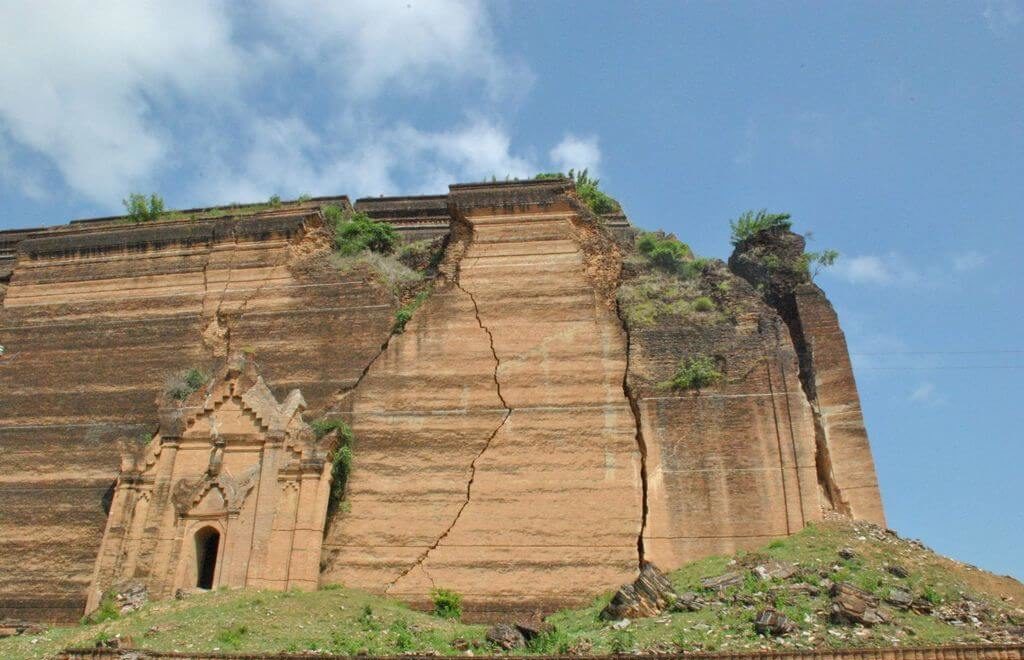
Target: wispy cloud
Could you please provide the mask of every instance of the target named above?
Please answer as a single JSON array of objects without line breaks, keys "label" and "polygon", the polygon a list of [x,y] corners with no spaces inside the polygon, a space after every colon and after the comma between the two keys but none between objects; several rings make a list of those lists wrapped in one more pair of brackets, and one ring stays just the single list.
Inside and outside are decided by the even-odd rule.
[{"label": "wispy cloud", "polygon": [[846,281],[853,284],[888,285],[912,285],[923,281],[920,273],[915,269],[901,256],[895,253],[891,253],[884,255],[866,255],[842,256],[831,270],[833,274]]},{"label": "wispy cloud", "polygon": [[908,396],[908,400],[913,403],[931,406],[935,406],[940,405],[946,402],[946,398],[939,391],[935,384],[930,381],[925,381],[915,387]]},{"label": "wispy cloud", "polygon": [[601,152],[597,136],[590,136],[583,138],[568,133],[549,153],[550,161],[558,171],[566,172],[570,169],[582,170],[587,169],[591,175],[598,175],[601,159]]},{"label": "wispy cloud", "polygon": [[1016,0],[987,0],[984,4],[981,15],[988,29],[994,34],[1001,37],[1010,33],[1024,22],[1024,10]]},{"label": "wispy cloud", "polygon": [[[272,193],[347,191],[354,194],[415,192],[456,179],[480,179],[492,175],[531,176],[539,167],[529,150],[516,150],[503,123],[489,118],[506,114],[510,98],[529,90],[533,74],[512,55],[501,51],[488,6],[476,0],[441,0],[429,3],[383,0],[355,0],[341,4],[326,1],[297,5],[275,0],[245,11],[222,3],[181,3],[168,0],[118,5],[44,1],[0,6],[0,39],[10,56],[0,62],[0,138],[5,170],[22,172],[17,183],[22,194],[32,194],[31,161],[47,162],[73,192],[113,210],[127,191],[154,188],[170,179],[197,203],[258,199]],[[550,154],[559,166],[572,160],[593,168],[601,161],[597,138],[568,136]],[[459,89],[460,115],[428,128],[416,126],[420,105],[440,96],[449,101],[453,87]],[[415,98],[416,102],[396,103],[395,98]]]},{"label": "wispy cloud", "polygon": [[443,83],[471,79],[481,82],[496,96],[529,86],[533,76],[525,66],[498,52],[488,8],[479,0],[433,0],[429,2],[408,2],[404,0],[352,0],[345,2],[322,0],[298,3],[287,0],[273,0],[264,7],[264,25],[270,37],[266,46],[287,59],[295,59],[335,80],[346,95],[365,99],[396,90],[421,94]]},{"label": "wispy cloud", "polygon": [[952,256],[952,264],[954,269],[959,272],[965,272],[975,270],[983,266],[987,263],[988,259],[987,255],[976,250],[968,250]]},{"label": "wispy cloud", "polygon": [[265,198],[272,194],[291,196],[301,193],[322,194],[338,190],[339,181],[351,186],[350,193],[362,195],[439,192],[453,181],[480,181],[493,176],[527,178],[546,168],[528,155],[515,152],[508,131],[500,123],[484,119],[468,121],[446,130],[424,131],[409,125],[383,126],[360,122],[341,128],[329,137],[320,134],[298,116],[255,121],[250,128],[250,147],[240,153],[231,152],[220,155],[211,175],[203,179],[196,193],[199,198],[216,203]]},{"label": "wispy cloud", "polygon": [[0,36],[6,55],[0,62],[0,121],[14,141],[50,159],[71,187],[97,200],[116,200],[125,189],[149,178],[167,156],[170,140],[152,112],[160,107],[205,96],[230,97],[245,73],[239,48],[230,42],[230,26],[219,5],[202,3],[127,3],[101,10],[89,2],[41,2],[0,4]]}]

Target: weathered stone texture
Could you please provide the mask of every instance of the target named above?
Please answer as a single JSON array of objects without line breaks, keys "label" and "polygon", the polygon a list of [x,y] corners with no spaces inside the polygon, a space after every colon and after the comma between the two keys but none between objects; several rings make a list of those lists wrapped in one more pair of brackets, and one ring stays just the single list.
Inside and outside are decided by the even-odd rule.
[{"label": "weathered stone texture", "polygon": [[[779,316],[761,302],[747,284],[734,278],[727,298],[718,301],[735,315],[735,321],[706,321],[699,317],[660,320],[654,327],[631,331],[629,387],[638,405],[647,453],[648,513],[644,537],[645,559],[661,566],[677,566],[700,557],[759,546],[771,538],[788,535],[821,517],[815,461],[814,431],[810,408],[800,388],[796,356]],[[699,391],[677,391],[660,385],[671,378],[682,356],[706,355],[717,359],[725,377],[718,383]]]},{"label": "weathered stone texture", "polygon": [[118,463],[117,439],[155,432],[153,401],[170,374],[192,366],[208,369],[230,347],[255,349],[267,379],[279,397],[292,387],[300,387],[312,409],[322,408],[336,391],[352,386],[390,333],[395,304],[390,294],[360,276],[315,269],[316,231],[307,231],[308,214],[262,219],[183,222],[156,226],[107,225],[61,228],[19,238],[18,258],[0,314],[0,340],[7,358],[0,374],[0,615],[37,620],[76,620],[81,615]]},{"label": "weathered stone texture", "polygon": [[883,525],[885,520],[877,478],[845,337],[833,307],[819,288],[812,284],[804,284],[795,290],[796,307],[804,342],[804,348],[814,381],[813,389],[819,439],[820,471],[825,492],[834,508],[839,512]]},{"label": "weathered stone texture", "polygon": [[356,394],[352,420],[357,439],[349,496],[350,510],[333,521],[325,544],[329,563],[323,579],[385,592],[416,602],[425,602],[433,586],[455,589],[464,596],[467,610],[477,616],[500,610],[546,609],[588,599],[589,595],[631,579],[638,567],[637,540],[642,516],[640,464],[633,416],[622,389],[626,339],[615,313],[588,278],[572,209],[565,204],[512,209],[477,205],[471,200],[458,210],[467,229],[455,279],[438,290],[372,368]]}]

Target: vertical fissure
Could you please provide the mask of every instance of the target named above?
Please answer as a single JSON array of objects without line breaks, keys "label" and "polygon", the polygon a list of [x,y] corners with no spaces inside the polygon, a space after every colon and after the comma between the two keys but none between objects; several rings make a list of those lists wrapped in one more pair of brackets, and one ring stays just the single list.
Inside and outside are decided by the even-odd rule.
[{"label": "vertical fissure", "polygon": [[396,583],[417,568],[421,569],[433,585],[433,580],[423,565],[429,556],[452,531],[471,501],[472,491],[476,476],[478,462],[488,450],[495,438],[507,422],[513,411],[502,394],[501,385],[498,375],[501,363],[495,348],[494,337],[490,329],[483,323],[477,302],[473,294],[461,284],[456,273],[456,278],[452,280],[453,284],[469,298],[473,306],[475,318],[480,328],[487,334],[490,348],[494,361],[493,379],[495,384],[497,396],[505,409],[505,413],[501,421],[489,435],[483,446],[471,462],[469,468],[469,478],[466,485],[465,497],[449,525],[437,538],[416,560],[413,564],[388,583],[384,591],[388,593]]},{"label": "vertical fissure", "polygon": [[784,506],[786,509],[786,535],[792,534],[788,508],[789,502],[785,464],[783,457],[782,440],[782,434],[779,421],[776,403],[776,398],[771,369],[770,357],[766,354],[765,359],[765,367],[768,387],[776,437],[781,478],[782,491]]},{"label": "vertical fissure", "polygon": [[631,365],[632,338],[627,324],[624,319],[619,301],[616,299],[616,312],[622,326],[626,340],[626,359],[622,382],[623,392],[630,406],[634,419],[636,432],[635,437],[641,460],[640,470],[642,499],[641,523],[637,541],[638,567],[642,571],[646,561],[645,536],[649,513],[647,450],[646,442],[643,434],[640,408],[636,397],[629,384],[629,376]]}]

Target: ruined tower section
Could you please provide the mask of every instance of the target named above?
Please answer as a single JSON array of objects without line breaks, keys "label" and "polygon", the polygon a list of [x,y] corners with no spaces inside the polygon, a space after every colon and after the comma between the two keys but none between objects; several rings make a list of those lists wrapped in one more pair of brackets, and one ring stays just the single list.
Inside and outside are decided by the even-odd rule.
[{"label": "ruined tower section", "polygon": [[799,361],[800,383],[814,411],[817,463],[823,498],[828,506],[843,514],[884,525],[885,519],[876,473],[846,341],[835,311],[822,290],[812,282],[804,262],[805,238],[783,228],[761,232],[738,245],[729,261],[730,269],[754,285],[765,301],[775,309],[788,326]]}]

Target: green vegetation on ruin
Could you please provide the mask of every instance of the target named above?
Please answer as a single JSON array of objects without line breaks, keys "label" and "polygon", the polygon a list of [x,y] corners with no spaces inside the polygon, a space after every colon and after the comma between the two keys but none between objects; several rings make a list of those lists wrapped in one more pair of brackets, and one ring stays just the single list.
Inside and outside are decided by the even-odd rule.
[{"label": "green vegetation on ruin", "polygon": [[150,222],[154,221],[160,217],[164,212],[164,200],[154,192],[147,199],[147,196],[139,193],[132,193],[125,199],[122,202],[126,210],[128,220],[133,223]]},{"label": "green vegetation on ruin", "polygon": [[758,211],[747,210],[735,220],[730,221],[731,241],[734,246],[752,238],[761,232],[778,229],[788,230],[792,228],[791,216],[787,213],[769,213],[766,208]]},{"label": "green vegetation on ruin", "polygon": [[[755,246],[750,253],[770,272],[781,272],[794,275],[801,279],[813,281],[819,272],[834,265],[840,255],[838,251],[831,249],[816,251],[806,251],[790,263],[785,263],[778,255]],[[730,222],[732,246],[737,246],[767,231],[778,230],[791,231],[792,223],[790,213],[769,213],[766,208],[758,211],[749,210]],[[805,240],[811,240],[811,235],[808,231],[804,236]]]},{"label": "green vegetation on ruin", "polygon": [[199,389],[209,380],[209,376],[203,371],[197,367],[193,367],[172,376],[165,385],[165,391],[168,396],[178,401],[183,401]]},{"label": "green vegetation on ruin", "polygon": [[250,217],[258,213],[301,204],[311,201],[311,197],[304,195],[293,201],[282,201],[279,195],[271,196],[265,204],[242,204],[235,202],[227,205],[194,211],[166,210],[163,198],[154,192],[149,195],[138,193],[132,193],[121,201],[127,211],[122,221],[134,224],[183,220],[204,220],[234,217],[239,218]]},{"label": "green vegetation on ruin", "polygon": [[672,235],[658,231],[640,233],[634,240],[635,251],[625,257],[625,270],[627,274],[619,288],[617,296],[620,313],[630,330],[654,326],[662,318],[684,319],[704,324],[721,322],[727,318],[716,301],[729,291],[728,281],[723,279],[716,284],[711,283],[714,279],[724,277],[724,268],[719,262],[694,256],[690,247]]},{"label": "green vegetation on ruin", "polygon": [[326,206],[322,211],[332,230],[336,250],[342,256],[350,256],[369,251],[384,255],[392,254],[398,241],[397,231],[388,223],[375,220],[363,212],[344,213],[336,206]]},{"label": "green vegetation on ruin", "polygon": [[330,511],[337,510],[344,498],[347,482],[351,472],[353,457],[352,447],[354,439],[353,431],[347,423],[338,418],[325,418],[311,422],[310,426],[318,440],[333,432],[338,432],[338,442],[331,455],[332,467],[332,479],[329,506]]},{"label": "green vegetation on ruin", "polygon": [[432,290],[431,280],[443,256],[445,244],[444,239],[424,240],[401,244],[399,235],[389,223],[375,220],[363,212],[346,213],[336,206],[327,205],[321,210],[332,237],[335,250],[331,261],[344,273],[359,267],[366,268],[403,303],[396,312],[392,331],[396,334],[402,333],[415,312],[428,298]]},{"label": "green vegetation on ruin", "polygon": [[663,387],[680,390],[699,390],[714,384],[722,378],[722,374],[713,358],[705,355],[682,358],[671,380],[662,384]]},{"label": "green vegetation on ruin", "polygon": [[443,619],[460,620],[462,615],[462,599],[461,595],[452,590],[441,588],[436,588],[431,591],[431,599],[433,603],[433,614]]},{"label": "green vegetation on ruin", "polygon": [[[522,653],[607,653],[645,651],[720,650],[913,646],[998,640],[999,630],[1024,625],[1024,585],[938,556],[916,542],[902,539],[870,524],[834,520],[813,525],[791,537],[774,541],[753,552],[703,559],[668,574],[678,593],[694,593],[704,604],[696,611],[672,611],[623,626],[598,619],[611,594],[599,596],[587,607],[557,612],[546,619],[554,629],[532,641]],[[137,648],[188,653],[204,651],[326,652],[346,654],[393,655],[410,652],[462,655],[468,647],[477,655],[499,652],[485,642],[486,626],[461,624],[456,620],[412,610],[400,602],[333,585],[315,592],[218,591],[146,604],[140,611],[92,624],[52,629],[0,640],[0,658],[50,658],[64,648],[90,646],[97,641],[130,636]],[[850,582],[883,600],[899,589],[932,603],[933,614],[921,614],[888,606],[893,622],[868,628],[832,622],[829,617],[828,582]],[[797,631],[783,637],[765,637],[754,632],[753,620],[764,607],[773,607],[794,621]],[[761,579],[753,569],[772,561],[793,563],[798,571],[788,579]],[[738,572],[739,582],[720,590],[702,587],[702,579]]]},{"label": "green vegetation on ruin", "polygon": [[590,176],[587,169],[577,171],[570,169],[567,174],[559,172],[553,172],[541,173],[535,176],[535,180],[559,179],[566,178],[574,181],[577,197],[594,213],[598,215],[613,213],[621,211],[621,206],[616,200],[600,189],[600,180]]},{"label": "green vegetation on ruin", "polygon": [[395,315],[395,322],[393,328],[393,334],[400,334],[404,332],[406,324],[411,320],[416,310],[424,303],[431,293],[431,289],[428,288],[421,291],[411,300],[400,308]]}]

